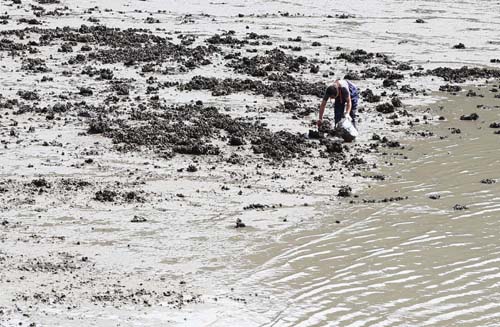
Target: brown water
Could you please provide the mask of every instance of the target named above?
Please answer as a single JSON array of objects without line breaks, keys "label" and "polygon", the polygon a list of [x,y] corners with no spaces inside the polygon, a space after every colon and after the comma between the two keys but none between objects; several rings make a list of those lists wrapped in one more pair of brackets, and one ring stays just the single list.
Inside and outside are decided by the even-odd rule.
[{"label": "brown water", "polygon": [[[484,91],[488,99],[456,97],[439,104],[445,107],[432,113],[445,116],[448,120],[430,129],[443,138],[423,139],[409,142],[408,159],[390,159],[395,164],[381,169],[390,177],[359,197],[379,199],[389,196],[409,196],[408,200],[383,204],[355,206],[344,204],[338,212],[333,212],[324,225],[312,232],[289,237],[281,243],[255,256],[254,261],[258,266],[249,279],[256,289],[265,289],[270,296],[271,309],[260,312],[271,318],[268,326],[478,326],[500,326],[500,183],[490,184],[479,183],[484,178],[500,179],[500,135],[494,135],[489,123],[500,119],[500,108],[476,109],[477,104],[498,105],[489,91]],[[458,120],[459,115],[477,112],[481,118],[475,122]],[[468,210],[453,210],[455,204],[467,205]],[[450,127],[461,128],[462,134],[451,134]],[[440,199],[431,200],[429,194],[440,194]]]}]

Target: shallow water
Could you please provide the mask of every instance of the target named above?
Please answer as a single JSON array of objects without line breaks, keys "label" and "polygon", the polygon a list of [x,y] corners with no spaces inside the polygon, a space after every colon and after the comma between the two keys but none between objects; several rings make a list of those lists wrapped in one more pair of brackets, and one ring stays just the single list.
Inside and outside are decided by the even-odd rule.
[{"label": "shallow water", "polygon": [[[499,104],[491,99],[491,92],[484,91],[490,99],[456,97],[443,104],[445,109],[433,111],[446,117],[447,121],[431,129],[447,138],[409,142],[408,159],[392,159],[395,165],[382,170],[391,177],[359,197],[378,199],[388,196],[409,196],[408,200],[384,204],[352,206],[345,204],[337,211],[322,219],[323,225],[311,232],[287,237],[274,248],[266,247],[254,256],[254,268],[249,279],[242,282],[271,295],[272,310],[262,310],[269,319],[265,326],[403,326],[498,326],[500,322],[500,249],[498,220],[500,216],[500,183],[484,184],[479,181],[488,178],[500,180],[500,139],[488,126],[490,122],[500,119],[500,109],[477,109],[476,104]],[[476,111],[481,118],[476,122],[460,121],[458,116]],[[448,127],[461,128],[462,134],[450,134]],[[452,209],[455,204],[466,205],[469,209],[460,211]],[[429,194],[440,194],[440,199],[431,200]]]}]

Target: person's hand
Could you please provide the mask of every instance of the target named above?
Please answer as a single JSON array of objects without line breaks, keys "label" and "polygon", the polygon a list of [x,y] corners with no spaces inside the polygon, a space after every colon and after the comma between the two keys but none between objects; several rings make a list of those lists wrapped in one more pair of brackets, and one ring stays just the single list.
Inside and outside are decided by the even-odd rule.
[{"label": "person's hand", "polygon": [[322,124],[322,119],[318,119],[317,123],[317,127],[320,128]]}]

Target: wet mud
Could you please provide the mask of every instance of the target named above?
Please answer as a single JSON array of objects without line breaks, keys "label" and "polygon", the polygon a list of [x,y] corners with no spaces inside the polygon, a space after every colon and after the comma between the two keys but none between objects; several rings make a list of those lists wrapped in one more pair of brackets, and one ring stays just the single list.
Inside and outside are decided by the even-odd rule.
[{"label": "wet mud", "polygon": [[[324,38],[298,34],[283,38],[255,23],[241,28],[203,32],[190,29],[197,23],[218,24],[212,15],[171,14],[161,11],[141,12],[141,3],[131,5],[133,12],[87,6],[84,10],[76,2],[44,1],[2,2],[0,21],[0,57],[2,61],[0,95],[1,174],[0,179],[0,288],[5,290],[0,297],[0,324],[10,325],[55,325],[75,319],[81,325],[107,325],[117,316],[123,321],[139,321],[142,314],[151,315],[150,326],[198,317],[190,308],[228,308],[237,311],[243,306],[262,303],[263,297],[254,292],[244,293],[228,281],[232,271],[241,271],[241,258],[283,232],[308,229],[318,214],[335,210],[340,205],[358,205],[408,203],[412,196],[379,195],[375,198],[365,193],[366,181],[381,182],[387,178],[378,168],[393,165],[387,157],[407,159],[408,143],[438,138],[432,127],[447,119],[436,109],[413,104],[435,100],[435,96],[459,96],[468,89],[467,98],[487,101],[488,107],[472,108],[458,119],[471,124],[483,123],[482,110],[499,110],[489,102],[498,95],[500,71],[497,67],[427,67],[389,53],[363,49],[326,46]],[[362,135],[354,142],[344,142],[333,126],[331,114],[318,131],[316,125],[318,106],[329,83],[344,76],[358,84],[361,97],[357,120]],[[284,13],[245,16],[237,13],[231,21],[277,17],[287,20],[298,17]],[[323,17],[330,20],[351,20],[357,17],[346,13]],[[486,121],[488,132],[500,133],[497,120]],[[472,92],[466,85],[488,81],[488,86]],[[448,127],[446,138],[461,134],[461,127]],[[496,183],[496,175],[480,180],[485,187]],[[451,210],[469,211],[467,204],[455,204]],[[132,22],[127,27],[110,17]],[[438,192],[428,197],[441,202]],[[463,44],[456,50],[469,50]],[[436,79],[431,87],[424,83]],[[422,18],[415,21],[427,25]]]}]

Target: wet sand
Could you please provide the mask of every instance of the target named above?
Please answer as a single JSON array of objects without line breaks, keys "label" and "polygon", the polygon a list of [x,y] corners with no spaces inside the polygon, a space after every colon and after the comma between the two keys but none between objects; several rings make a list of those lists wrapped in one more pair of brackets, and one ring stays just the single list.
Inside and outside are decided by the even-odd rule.
[{"label": "wet sand", "polygon": [[[498,319],[496,302],[498,249],[495,224],[498,213],[498,138],[490,124],[500,122],[497,93],[500,75],[495,57],[498,52],[496,4],[486,3],[492,16],[474,17],[475,4],[467,2],[437,9],[422,1],[414,7],[373,1],[371,15],[361,15],[350,8],[336,8],[327,13],[320,3],[200,3],[111,2],[96,10],[94,1],[14,4],[1,1],[0,50],[2,82],[0,92],[1,159],[0,164],[0,326],[38,326],[291,325],[495,325]],[[361,138],[348,145],[332,135],[320,140],[308,138],[326,82],[349,74],[363,92],[360,113]],[[454,25],[463,28],[464,38],[452,38]],[[485,97],[466,96],[470,82],[481,86],[470,89]],[[478,120],[460,120],[460,116],[478,113]],[[466,49],[452,49],[462,40]],[[338,38],[327,37],[335,28]],[[459,20],[452,18],[470,8]],[[447,21],[447,29],[435,29]]]}]

